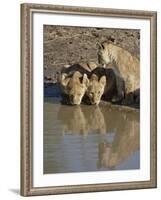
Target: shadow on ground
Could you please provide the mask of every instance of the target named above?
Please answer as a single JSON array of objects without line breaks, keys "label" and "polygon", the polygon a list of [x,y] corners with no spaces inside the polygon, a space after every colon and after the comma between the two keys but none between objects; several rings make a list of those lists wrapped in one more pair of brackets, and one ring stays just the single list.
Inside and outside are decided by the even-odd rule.
[{"label": "shadow on ground", "polygon": [[10,189],[9,190],[9,191],[17,195],[20,195],[20,191],[21,190],[12,188]]}]

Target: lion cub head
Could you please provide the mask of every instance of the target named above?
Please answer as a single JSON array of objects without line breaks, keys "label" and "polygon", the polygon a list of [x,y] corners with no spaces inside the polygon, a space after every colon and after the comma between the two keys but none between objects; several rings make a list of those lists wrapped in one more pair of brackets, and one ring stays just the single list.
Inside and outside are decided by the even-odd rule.
[{"label": "lion cub head", "polygon": [[87,95],[89,99],[91,104],[94,105],[94,104],[98,105],[104,92],[105,87],[106,83],[106,76],[103,76],[99,79],[97,75],[96,74],[92,74],[90,79],[89,82],[88,87],[86,92],[86,96]]},{"label": "lion cub head", "polygon": [[[98,59],[99,63],[104,64],[108,64],[112,62],[113,62],[114,57],[116,57],[116,55],[114,55],[118,52],[113,51],[114,46],[115,47],[114,45],[110,43],[105,42],[101,44],[99,43],[97,43],[98,49]],[[112,55],[111,53],[112,50]]]},{"label": "lion cub head", "polygon": [[87,86],[89,81],[87,75],[85,74],[82,75],[79,71],[75,71],[72,76],[68,76],[70,75],[64,73],[61,75],[61,79],[60,81],[62,88],[63,92],[69,96],[69,100],[72,105],[78,105],[80,104],[85,93],[87,89]]}]

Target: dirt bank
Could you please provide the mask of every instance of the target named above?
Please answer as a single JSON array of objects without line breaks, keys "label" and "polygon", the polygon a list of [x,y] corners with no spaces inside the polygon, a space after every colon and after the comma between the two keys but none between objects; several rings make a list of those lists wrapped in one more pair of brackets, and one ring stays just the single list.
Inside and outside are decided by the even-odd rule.
[{"label": "dirt bank", "polygon": [[98,63],[96,43],[106,41],[110,41],[123,48],[129,51],[133,55],[139,58],[140,52],[140,30],[119,29],[95,28],[73,27],[64,27],[60,26],[44,25],[44,82],[46,83],[57,82],[57,78],[59,74],[61,69],[63,65],[83,62],[87,62],[92,61]]}]

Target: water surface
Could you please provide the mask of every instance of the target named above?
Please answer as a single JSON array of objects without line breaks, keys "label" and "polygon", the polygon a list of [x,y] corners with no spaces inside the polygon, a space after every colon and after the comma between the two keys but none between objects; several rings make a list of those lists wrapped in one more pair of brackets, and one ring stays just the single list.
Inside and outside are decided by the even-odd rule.
[{"label": "water surface", "polygon": [[99,171],[108,170],[117,170],[138,169],[140,166],[140,157],[139,123],[139,112],[131,110],[131,111],[114,106],[102,105],[97,106],[85,105],[75,106],[61,105],[59,98],[45,97],[44,100],[44,173],[56,173],[79,172]]}]

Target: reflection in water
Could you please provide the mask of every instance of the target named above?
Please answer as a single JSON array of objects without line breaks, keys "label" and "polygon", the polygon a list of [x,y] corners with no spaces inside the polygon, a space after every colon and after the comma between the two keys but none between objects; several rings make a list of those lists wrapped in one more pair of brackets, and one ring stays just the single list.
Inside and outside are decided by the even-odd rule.
[{"label": "reflection in water", "polygon": [[79,106],[60,106],[60,108],[58,114],[58,119],[62,122],[63,132],[65,134],[71,133],[72,134],[83,134],[81,135],[86,136],[90,133],[106,133],[106,125],[104,119],[103,113],[101,111],[99,107],[95,106],[86,106],[80,105],[82,106],[77,105]]},{"label": "reflection in water", "polygon": [[55,173],[76,172],[91,171],[110,170],[133,169],[138,169],[140,165],[139,140],[139,112],[116,108],[115,106],[109,106],[105,105],[97,106],[82,105],[78,106],[72,106],[62,105],[57,102],[57,103],[50,98],[45,98],[44,109],[44,173]]}]

